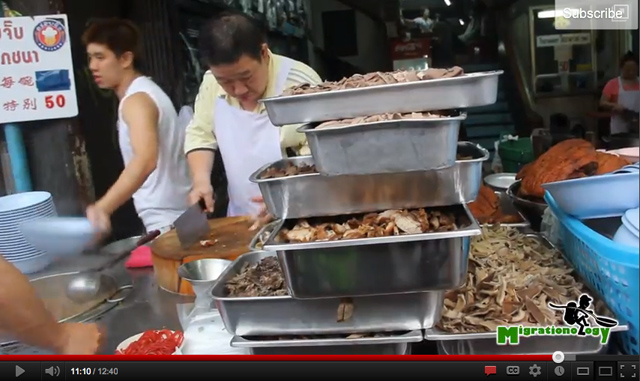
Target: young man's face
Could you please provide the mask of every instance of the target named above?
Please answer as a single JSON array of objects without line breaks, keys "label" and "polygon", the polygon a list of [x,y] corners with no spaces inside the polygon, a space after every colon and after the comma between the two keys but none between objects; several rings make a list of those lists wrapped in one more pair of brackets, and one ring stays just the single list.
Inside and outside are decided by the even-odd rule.
[{"label": "young man's face", "polygon": [[117,57],[114,52],[104,45],[95,43],[92,43],[87,45],[87,51],[89,68],[97,85],[101,88],[110,89],[116,88],[122,81],[123,77],[127,70],[133,69],[133,58],[130,52],[125,53],[121,57]]},{"label": "young man's face", "polygon": [[638,66],[634,61],[630,60],[626,62],[625,62],[621,69],[621,75],[624,79],[631,80],[632,80],[638,77]]},{"label": "young man's face", "polygon": [[266,90],[268,82],[268,49],[266,44],[262,46],[261,59],[260,61],[246,55],[241,56],[239,60],[232,64],[219,65],[210,67],[211,72],[215,77],[217,81],[227,94],[237,99],[242,103],[250,103],[257,102],[264,94]]}]

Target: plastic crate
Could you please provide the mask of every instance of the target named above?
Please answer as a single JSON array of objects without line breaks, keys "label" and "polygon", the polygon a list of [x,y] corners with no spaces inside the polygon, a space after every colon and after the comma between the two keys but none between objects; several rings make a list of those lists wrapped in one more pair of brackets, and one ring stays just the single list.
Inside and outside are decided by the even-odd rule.
[{"label": "plastic crate", "polygon": [[593,291],[597,292],[610,308],[620,323],[628,325],[629,330],[620,334],[620,349],[625,353],[631,355],[638,355],[639,351],[640,303],[639,289],[640,267],[640,259],[638,249],[617,244],[586,226],[581,221],[570,216],[561,211],[550,194],[546,191],[545,200],[560,223],[560,235],[565,255],[582,278]]}]

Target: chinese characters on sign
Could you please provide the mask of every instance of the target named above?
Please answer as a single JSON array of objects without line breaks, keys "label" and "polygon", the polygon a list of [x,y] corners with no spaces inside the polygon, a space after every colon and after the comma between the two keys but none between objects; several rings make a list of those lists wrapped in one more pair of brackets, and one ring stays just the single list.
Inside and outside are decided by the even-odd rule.
[{"label": "chinese characters on sign", "polygon": [[[6,76],[1,79],[0,83],[0,87],[8,89],[12,88],[14,85],[29,86],[34,86],[33,78],[30,76],[25,76],[20,78],[16,81],[12,76]],[[37,110],[36,98],[24,98],[22,101],[22,110]],[[18,109],[19,103],[14,99],[10,99],[12,100],[5,101],[2,106],[4,111],[14,111]]]},{"label": "chinese characters on sign", "polygon": [[68,23],[66,15],[50,15],[48,16],[4,18],[0,24],[0,124],[17,122],[75,117],[78,113],[71,52],[68,36]]}]

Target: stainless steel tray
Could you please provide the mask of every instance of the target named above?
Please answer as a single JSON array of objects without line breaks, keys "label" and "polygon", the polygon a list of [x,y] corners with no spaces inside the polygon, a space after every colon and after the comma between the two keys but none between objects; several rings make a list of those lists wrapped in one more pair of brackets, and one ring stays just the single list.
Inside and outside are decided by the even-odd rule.
[{"label": "stainless steel tray", "polygon": [[226,282],[238,273],[245,263],[255,263],[264,258],[276,254],[262,251],[245,254],[239,257],[226,269],[212,289],[213,299],[228,332],[238,336],[293,335],[318,335],[350,333],[405,331],[422,329],[430,327],[439,319],[442,309],[444,295],[442,291],[383,296],[351,298],[353,313],[349,320],[337,323],[337,310],[343,299],[298,300],[288,296],[260,297],[228,297],[225,288]]},{"label": "stainless steel tray", "polygon": [[302,355],[399,355],[410,354],[410,344],[422,341],[422,332],[418,330],[393,336],[355,339],[334,339],[282,340],[253,340],[236,336],[232,338],[230,345],[234,347],[250,348],[251,354],[272,355],[289,355],[293,354]]},{"label": "stainless steel tray", "polygon": [[300,123],[307,123],[388,113],[403,113],[474,107],[493,104],[497,101],[498,85],[498,76],[504,73],[501,70],[466,74],[458,77],[406,83],[383,85],[363,88],[340,90],[322,93],[275,97],[262,100],[272,123],[277,126]]},{"label": "stainless steel tray", "polygon": [[356,176],[323,176],[318,173],[267,179],[261,179],[261,175],[270,167],[284,168],[289,163],[296,165],[313,165],[315,160],[310,156],[296,157],[282,160],[262,167],[251,176],[250,180],[258,184],[267,207],[271,215],[278,219],[317,217],[361,213],[391,209],[395,209],[445,206],[472,202],[477,197],[482,179],[482,165],[489,157],[489,152],[475,143],[461,142],[457,144],[457,155],[473,157],[467,160],[456,160],[455,165],[446,169]]},{"label": "stainless steel tray", "polygon": [[[505,345],[497,345],[495,332],[469,333],[452,333],[444,331],[434,326],[425,330],[425,340],[443,342],[438,344],[438,349],[450,354],[475,354],[479,355],[520,354],[550,354],[556,351],[561,351],[566,354],[584,354],[598,353],[606,348],[597,337],[535,336],[522,339],[517,346]],[[543,244],[551,248],[558,249],[543,236],[537,233],[532,233],[529,227],[520,227],[519,230],[528,237],[538,239]],[[620,325],[610,329],[611,333],[628,331],[628,325]],[[571,263],[563,256],[566,262]]]},{"label": "stainless steel tray", "polygon": [[467,118],[465,113],[458,116],[443,118],[394,120],[335,128],[315,129],[316,123],[301,126],[297,131],[305,133],[318,173],[327,176],[350,175],[360,175],[431,170],[452,167],[455,163],[460,123]]},{"label": "stainless steel tray", "polygon": [[465,215],[472,222],[468,227],[452,232],[426,233],[422,234],[303,243],[276,243],[275,239],[279,231],[285,226],[289,227],[296,222],[292,220],[283,221],[272,233],[264,246],[264,250],[277,252],[279,260],[282,266],[290,295],[298,299],[330,298],[395,294],[455,289],[465,281],[470,247],[470,237],[481,234],[481,230],[464,204],[452,208]]},{"label": "stainless steel tray", "polygon": [[[435,328],[425,329],[425,340],[432,341],[439,341],[438,348],[448,354],[465,355],[540,354],[551,354],[556,351],[560,351],[566,354],[591,354],[598,353],[607,347],[596,337],[583,337],[539,336],[522,338],[518,345],[497,345],[495,333],[469,333],[459,334],[446,332]],[[611,328],[611,333],[628,331],[628,327],[624,325]]]}]

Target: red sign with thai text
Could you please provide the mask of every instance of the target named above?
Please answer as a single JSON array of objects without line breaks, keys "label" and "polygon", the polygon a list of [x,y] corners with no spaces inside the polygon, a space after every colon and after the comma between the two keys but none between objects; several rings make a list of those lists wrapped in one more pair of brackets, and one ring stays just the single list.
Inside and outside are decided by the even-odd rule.
[{"label": "red sign with thai text", "polygon": [[421,38],[417,39],[413,39],[406,41],[399,39],[391,39],[391,56],[392,60],[399,60],[421,58],[430,54],[431,42],[431,38]]}]

